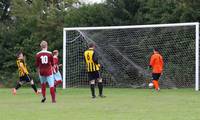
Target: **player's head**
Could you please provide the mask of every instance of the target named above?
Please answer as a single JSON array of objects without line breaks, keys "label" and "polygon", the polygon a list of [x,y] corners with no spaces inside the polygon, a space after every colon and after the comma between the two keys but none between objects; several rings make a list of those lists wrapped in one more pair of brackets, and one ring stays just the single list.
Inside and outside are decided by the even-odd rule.
[{"label": "player's head", "polygon": [[158,48],[154,48],[153,51],[155,53],[159,53],[159,49]]},{"label": "player's head", "polygon": [[21,51],[19,51],[16,55],[17,59],[24,59],[24,53]]},{"label": "player's head", "polygon": [[89,43],[88,46],[90,48],[95,48],[96,47],[95,43],[91,42],[93,43]]},{"label": "player's head", "polygon": [[48,43],[46,41],[42,41],[40,44],[41,49],[47,49],[48,47]]},{"label": "player's head", "polygon": [[53,53],[54,56],[58,56],[59,52],[58,50],[54,50]]}]

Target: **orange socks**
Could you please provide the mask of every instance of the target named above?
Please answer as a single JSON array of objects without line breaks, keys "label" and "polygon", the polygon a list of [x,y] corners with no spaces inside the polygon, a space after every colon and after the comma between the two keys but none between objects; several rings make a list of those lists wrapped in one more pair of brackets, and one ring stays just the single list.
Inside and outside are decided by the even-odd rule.
[{"label": "orange socks", "polygon": [[155,90],[159,90],[159,85],[158,80],[153,80],[153,82]]}]

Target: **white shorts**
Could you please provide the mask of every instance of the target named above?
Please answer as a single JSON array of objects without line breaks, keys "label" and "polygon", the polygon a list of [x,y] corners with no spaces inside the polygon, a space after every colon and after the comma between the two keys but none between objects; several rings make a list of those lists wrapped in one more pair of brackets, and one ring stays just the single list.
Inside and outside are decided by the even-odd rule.
[{"label": "white shorts", "polygon": [[53,74],[55,82],[56,81],[61,80],[62,82],[62,77],[60,72],[59,71]]},{"label": "white shorts", "polygon": [[48,82],[49,86],[50,87],[54,87],[54,79],[53,75],[49,75],[51,76],[39,76],[41,84],[44,83]]}]

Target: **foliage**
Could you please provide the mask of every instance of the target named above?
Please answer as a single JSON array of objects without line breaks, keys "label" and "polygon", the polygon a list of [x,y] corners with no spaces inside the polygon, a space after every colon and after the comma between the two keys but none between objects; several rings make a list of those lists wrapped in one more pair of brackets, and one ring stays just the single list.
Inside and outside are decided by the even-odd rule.
[{"label": "foliage", "polygon": [[63,27],[95,26],[123,25],[136,24],[163,23],[185,22],[198,21],[200,20],[200,2],[197,0],[193,0],[189,1],[185,0],[107,0],[105,3],[88,5],[80,3],[78,0],[11,0],[0,0],[0,49],[1,47],[0,55],[0,84],[9,85],[17,80],[17,71],[15,63],[15,55],[17,51],[22,50],[26,53],[27,59],[27,63],[31,72],[31,73],[35,75],[34,57],[36,53],[40,50],[39,46],[40,40],[47,40],[49,43],[49,50],[57,49],[61,51],[62,56],[62,31]]}]

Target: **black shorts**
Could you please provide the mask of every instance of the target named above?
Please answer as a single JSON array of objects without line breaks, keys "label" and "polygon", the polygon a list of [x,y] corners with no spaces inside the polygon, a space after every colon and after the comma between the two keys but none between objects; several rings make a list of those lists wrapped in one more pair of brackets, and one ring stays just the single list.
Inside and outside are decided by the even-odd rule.
[{"label": "black shorts", "polygon": [[31,81],[31,77],[29,75],[25,75],[20,77],[20,82],[27,83]]},{"label": "black shorts", "polygon": [[94,71],[96,72],[88,72],[88,77],[89,81],[94,80],[98,80],[96,79],[100,78],[100,75],[98,71]]},{"label": "black shorts", "polygon": [[159,80],[159,78],[161,75],[161,73],[152,73],[152,79],[155,80]]}]

